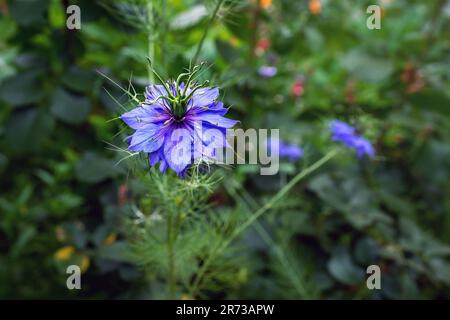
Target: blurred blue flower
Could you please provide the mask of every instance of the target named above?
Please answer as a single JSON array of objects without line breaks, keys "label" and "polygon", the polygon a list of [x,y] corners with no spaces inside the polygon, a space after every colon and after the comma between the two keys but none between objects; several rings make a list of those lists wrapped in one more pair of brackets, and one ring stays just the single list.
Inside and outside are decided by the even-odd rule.
[{"label": "blurred blue flower", "polygon": [[278,145],[279,155],[281,157],[287,158],[290,162],[295,162],[302,157],[304,153],[303,149],[294,144],[287,144],[282,141],[278,139],[270,139],[269,142],[268,147],[270,151],[271,149],[277,145]]},{"label": "blurred blue flower", "polygon": [[342,143],[349,148],[354,149],[356,152],[359,159],[363,158],[365,154],[369,157],[375,157],[375,151],[373,147],[369,141],[358,134],[355,128],[351,126],[344,122],[337,120],[333,120],[330,124],[330,128],[332,136],[332,141],[338,141]]},{"label": "blurred blue flower", "polygon": [[277,73],[277,68],[273,66],[263,66],[259,68],[258,72],[260,76],[268,78],[275,76]]},{"label": "blurred blue flower", "polygon": [[167,82],[162,85],[149,85],[146,89],[144,102],[138,107],[122,115],[121,119],[130,127],[136,130],[129,138],[129,150],[133,152],[144,152],[148,154],[150,166],[155,166],[158,162],[161,173],[170,168],[180,176],[183,176],[192,163],[198,160],[214,159],[216,155],[216,148],[222,148],[226,146],[226,129],[232,127],[238,122],[224,117],[228,110],[224,107],[222,102],[216,101],[219,94],[218,88],[209,88],[202,85],[178,84],[174,82]]}]

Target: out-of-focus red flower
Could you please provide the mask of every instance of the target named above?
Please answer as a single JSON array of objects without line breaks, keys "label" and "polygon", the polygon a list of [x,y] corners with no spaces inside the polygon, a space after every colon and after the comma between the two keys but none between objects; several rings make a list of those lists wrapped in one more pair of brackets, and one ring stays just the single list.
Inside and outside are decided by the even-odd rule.
[{"label": "out-of-focus red flower", "polygon": [[304,91],[304,81],[303,79],[299,79],[294,82],[294,83],[291,90],[291,93],[294,98],[298,98],[303,95]]},{"label": "out-of-focus red flower", "polygon": [[211,204],[214,206],[219,206],[223,205],[227,203],[227,199],[225,195],[223,193],[217,192],[210,197],[209,202]]},{"label": "out-of-focus red flower", "polygon": [[422,74],[413,64],[409,63],[407,63],[404,68],[401,77],[401,81],[405,84],[407,85],[406,90],[407,93],[415,93],[420,91],[425,87],[425,83],[424,78]]},{"label": "out-of-focus red flower", "polygon": [[354,104],[356,101],[355,90],[356,92],[356,83],[355,81],[351,81],[346,85],[345,89],[345,93],[344,91],[346,102],[350,104]]},{"label": "out-of-focus red flower", "polygon": [[269,39],[265,38],[261,38],[257,43],[256,45],[255,52],[256,55],[261,56],[267,51],[270,46],[270,42]]},{"label": "out-of-focus red flower", "polygon": [[8,14],[8,4],[5,2],[1,2],[0,5],[0,12],[4,14]]},{"label": "out-of-focus red flower", "polygon": [[122,206],[127,202],[128,198],[128,188],[127,184],[122,184],[119,186],[118,193],[118,202],[119,206]]},{"label": "out-of-focus red flower", "polygon": [[269,48],[270,44],[270,43],[269,39],[265,38],[261,38],[258,42],[257,47],[258,48],[265,51],[266,50]]}]

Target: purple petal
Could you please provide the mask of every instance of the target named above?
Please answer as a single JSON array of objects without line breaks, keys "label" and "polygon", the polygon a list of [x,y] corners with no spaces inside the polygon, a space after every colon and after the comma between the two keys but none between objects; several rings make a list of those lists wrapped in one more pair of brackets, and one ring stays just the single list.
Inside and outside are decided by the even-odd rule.
[{"label": "purple petal", "polygon": [[155,166],[158,162],[162,160],[161,153],[160,149],[157,151],[149,153],[149,162],[150,166]]},{"label": "purple petal", "polygon": [[219,92],[218,88],[201,88],[196,91],[193,94],[192,98],[191,98],[193,102],[192,102],[194,107],[202,107],[211,105],[218,96]]},{"label": "purple petal", "polygon": [[301,158],[302,157],[304,153],[303,149],[293,144],[287,144],[279,140],[274,139],[270,139],[268,143],[269,143],[268,147],[270,149],[278,144],[279,154],[280,157],[284,157],[288,159],[289,161],[294,162]]},{"label": "purple petal", "polygon": [[164,148],[164,157],[171,169],[173,169],[178,175],[191,163],[192,155],[192,133],[188,129],[180,127],[174,130],[166,136],[166,140]]},{"label": "purple petal", "polygon": [[163,137],[158,137],[157,133],[162,129],[162,126],[154,124],[148,124],[135,131],[131,138],[130,144],[128,148],[130,151],[137,152],[142,151],[148,153],[154,152],[161,147],[164,141]]},{"label": "purple petal", "polygon": [[151,102],[155,101],[161,96],[168,96],[167,92],[163,85],[150,85],[146,87],[145,98]]},{"label": "purple petal", "polygon": [[130,127],[134,129],[139,129],[148,124],[149,123],[154,123],[163,122],[169,119],[169,115],[161,111],[161,109],[154,108],[154,106],[143,105],[133,109],[130,111],[123,114],[120,118]]},{"label": "purple petal", "polygon": [[240,121],[238,121],[234,120],[223,117],[220,113],[217,113],[213,111],[207,111],[191,117],[189,118],[193,121],[200,121],[209,123],[214,126],[226,128],[230,128],[232,127]]},{"label": "purple petal", "polygon": [[196,106],[189,109],[189,113],[193,115],[202,113],[203,112],[212,111],[223,116],[228,112],[228,108],[223,107],[223,103],[221,102],[215,102],[207,106],[202,107]]},{"label": "purple petal", "polygon": [[275,76],[277,73],[277,68],[273,66],[263,66],[258,69],[258,71],[259,75],[267,78]]},{"label": "purple petal", "polygon": [[163,159],[160,164],[160,167],[159,168],[162,173],[164,173],[167,169],[169,166],[167,162]]},{"label": "purple petal", "polygon": [[369,141],[364,138],[358,137],[360,138],[355,139],[354,143],[354,147],[357,153],[358,158],[363,158],[365,154],[366,155],[371,158],[375,156],[375,151],[373,147]]}]

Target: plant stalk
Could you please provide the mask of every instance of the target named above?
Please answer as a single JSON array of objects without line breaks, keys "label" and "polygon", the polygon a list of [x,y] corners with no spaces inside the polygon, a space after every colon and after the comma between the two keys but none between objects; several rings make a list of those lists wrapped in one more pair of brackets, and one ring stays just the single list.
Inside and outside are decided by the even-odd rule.
[{"label": "plant stalk", "polygon": [[176,275],[175,262],[174,247],[174,243],[175,239],[173,235],[173,224],[172,213],[170,213],[168,218],[167,225],[167,236],[168,258],[168,293],[169,299],[176,299]]},{"label": "plant stalk", "polygon": [[[148,23],[147,30],[147,37],[148,41],[147,54],[149,59],[154,63],[155,59],[155,52],[154,39],[152,33],[153,25],[153,5],[152,0],[148,0],[147,3],[147,19]],[[148,72],[148,80],[150,84],[154,84],[154,75],[153,71],[149,65]]]},{"label": "plant stalk", "polygon": [[309,167],[299,173],[286,185],[272,198],[264,205],[253,214],[237,228],[235,230],[228,239],[224,241],[217,247],[213,250],[211,255],[205,260],[194,280],[190,292],[191,296],[195,296],[197,292],[203,276],[214,259],[224,251],[231,243],[235,239],[248,227],[262,215],[270,209],[292,189],[298,182],[319,168],[331,159],[337,154],[338,150],[332,150],[327,154]]},{"label": "plant stalk", "polygon": [[202,37],[198,45],[194,56],[192,61],[195,66],[197,63],[198,57],[200,53],[209,30],[212,25],[223,2],[223,0],[219,0],[217,3],[216,7],[215,7],[211,17],[210,18],[206,27],[204,30]]}]

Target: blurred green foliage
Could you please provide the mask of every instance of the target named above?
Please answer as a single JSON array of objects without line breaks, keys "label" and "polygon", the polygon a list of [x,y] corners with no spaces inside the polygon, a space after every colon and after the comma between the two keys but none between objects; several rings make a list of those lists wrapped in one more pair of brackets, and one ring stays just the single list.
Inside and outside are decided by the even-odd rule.
[{"label": "blurred green foliage", "polygon": [[[240,120],[243,128],[279,128],[283,139],[305,147],[305,157],[298,163],[283,163],[277,177],[261,177],[253,166],[238,166],[227,170],[219,189],[210,198],[217,215],[249,212],[269,198],[295,173],[332,147],[326,123],[336,117],[352,123],[375,144],[377,159],[358,161],[351,151],[341,152],[339,157],[304,182],[260,221],[272,243],[263,240],[253,228],[235,243],[234,255],[240,259],[239,267],[224,265],[236,274],[233,285],[216,286],[203,297],[222,298],[450,298],[450,144],[450,3],[444,0],[426,1],[388,0],[376,1],[382,8],[382,30],[366,29],[366,8],[372,1],[291,0],[267,1],[225,1],[204,42],[200,57],[211,65],[203,75],[221,88],[221,98],[230,108],[231,117]],[[118,88],[98,74],[97,70],[127,86],[129,80],[141,93],[149,78],[145,57],[152,52],[155,68],[167,77],[174,77],[190,64],[213,10],[213,1],[129,1],[75,1],[82,13],[81,30],[67,30],[65,8],[71,1],[50,0],[0,1],[0,298],[47,298],[76,297],[115,298],[158,298],[159,279],[143,282],[144,273],[127,255],[125,216],[151,214],[155,203],[143,196],[149,191],[131,175],[122,154],[111,145],[125,147],[123,127],[116,119],[127,99]],[[83,291],[67,291],[65,270],[68,263],[81,265]],[[381,265],[383,290],[367,290],[365,269],[372,264]],[[151,25],[145,26],[132,8],[147,9],[150,2],[154,11]],[[275,65],[279,72],[272,78],[262,78],[257,71],[262,65]],[[283,251],[291,271],[277,259],[275,247]],[[308,294],[299,294],[292,282],[293,273]]]}]

